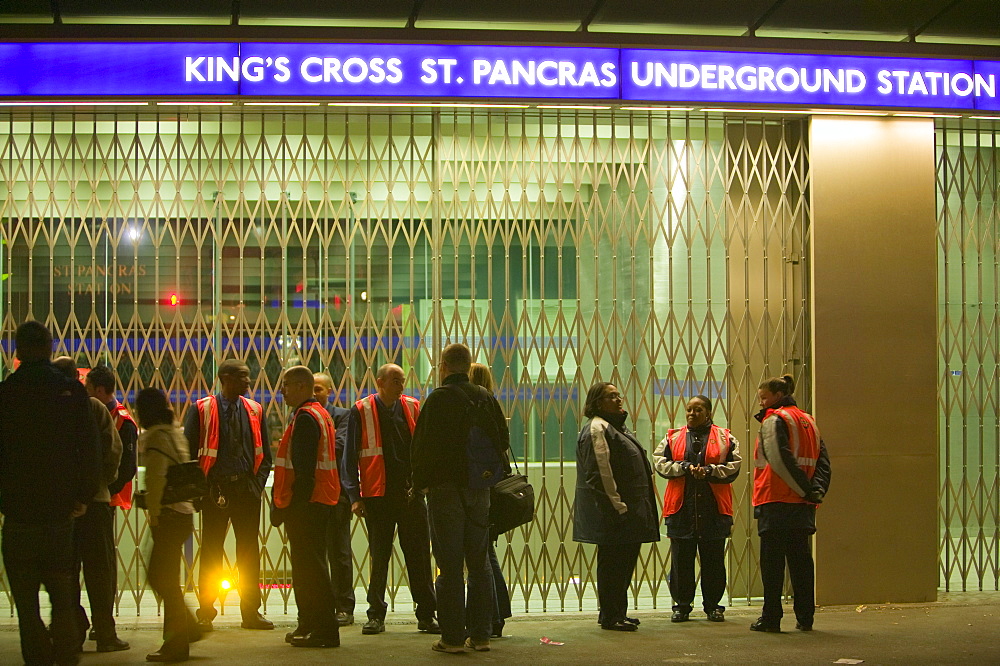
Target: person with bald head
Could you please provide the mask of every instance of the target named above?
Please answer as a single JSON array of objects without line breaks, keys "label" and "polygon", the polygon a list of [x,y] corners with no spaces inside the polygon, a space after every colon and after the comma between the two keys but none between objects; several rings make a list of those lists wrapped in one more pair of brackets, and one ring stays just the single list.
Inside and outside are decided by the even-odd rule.
[{"label": "person with bald head", "polygon": [[411,492],[411,470],[410,453],[412,438],[421,405],[415,398],[403,394],[406,376],[398,365],[390,363],[379,367],[376,376],[377,392],[358,400],[351,409],[343,463],[343,485],[352,505],[352,512],[366,520],[370,546],[370,578],[368,590],[368,620],[362,627],[362,634],[373,635],[386,631],[384,622],[388,606],[384,599],[394,534],[398,526],[400,546],[404,557],[419,630],[429,633],[441,633],[436,618],[436,602],[431,573],[429,529],[426,503],[422,495]]},{"label": "person with bald head", "polygon": [[262,495],[273,463],[266,420],[262,406],[244,395],[250,388],[250,370],[244,361],[229,358],[220,364],[217,372],[220,385],[219,393],[201,398],[186,413],[184,431],[190,450],[198,452],[199,463],[208,480],[209,493],[202,505],[202,544],[199,573],[199,607],[197,614],[200,631],[211,631],[217,612],[215,606],[224,572],[222,566],[225,538],[231,522],[235,534],[242,629],[271,630],[275,626],[261,614],[259,535]]},{"label": "person with bald head", "polygon": [[294,647],[336,647],[340,645],[339,629],[335,614],[335,605],[327,563],[326,534],[330,510],[338,503],[341,491],[335,451],[336,429],[328,410],[315,399],[313,372],[306,367],[299,365],[285,370],[280,388],[285,402],[293,411],[277,451],[273,489],[272,523],[284,525],[288,539],[294,591],[299,613],[299,628],[287,640]]},{"label": "person with bald head", "polygon": [[[81,603],[80,570],[87,588],[97,652],[109,652],[129,649],[129,644],[117,637],[114,615],[114,600],[117,592],[114,572],[117,567],[116,552],[114,546],[114,524],[109,486],[116,480],[123,451],[123,445],[110,413],[104,403],[93,397],[88,397],[88,404],[99,432],[99,455],[101,462],[101,482],[97,493],[88,504],[87,511],[74,521],[74,574],[71,579],[80,637],[86,636],[91,624]],[[62,356],[53,360],[53,365],[71,381],[79,383],[79,370],[74,359],[68,356]]]}]

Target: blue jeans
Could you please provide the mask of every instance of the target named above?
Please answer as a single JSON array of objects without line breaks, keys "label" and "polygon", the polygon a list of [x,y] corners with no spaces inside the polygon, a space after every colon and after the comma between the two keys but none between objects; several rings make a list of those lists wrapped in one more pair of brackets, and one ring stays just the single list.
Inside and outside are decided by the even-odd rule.
[{"label": "blue jeans", "polygon": [[[67,517],[64,521],[53,523],[26,524],[8,520],[3,523],[2,554],[18,616],[22,656],[26,664],[76,664],[78,660],[77,652],[83,640],[75,617],[76,604],[73,597],[71,579],[73,572],[73,520]],[[45,585],[51,605],[51,624],[48,632],[40,616],[39,591],[41,585]]]},{"label": "blue jeans", "polygon": [[[436,581],[437,611],[443,642],[452,645],[462,645],[467,635],[476,641],[488,641],[491,632],[492,610],[492,576],[487,557],[488,532],[490,496],[489,489],[470,489],[446,485],[430,489],[428,496],[429,519],[433,552],[440,572]],[[464,572],[468,569],[468,594],[466,599]]]}]

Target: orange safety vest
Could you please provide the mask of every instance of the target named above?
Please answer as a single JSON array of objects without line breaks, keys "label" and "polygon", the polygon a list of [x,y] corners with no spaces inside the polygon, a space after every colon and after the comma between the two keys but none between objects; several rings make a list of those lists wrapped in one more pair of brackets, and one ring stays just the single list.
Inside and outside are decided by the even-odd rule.
[{"label": "orange safety vest", "polygon": [[337,504],[340,494],[340,483],[335,453],[336,439],[336,428],[330,414],[319,402],[311,401],[305,403],[294,412],[279,444],[277,456],[274,462],[273,500],[276,508],[286,508],[291,502],[295,474],[289,449],[293,434],[295,421],[300,412],[307,413],[315,419],[319,427],[320,437],[317,448],[317,457],[315,471],[315,485],[309,501],[329,505]]},{"label": "orange safety vest", "polygon": [[[705,449],[705,464],[725,464],[730,448],[730,431],[713,424],[710,429],[709,436]],[[665,518],[678,512],[683,506],[686,476],[668,478],[664,496],[663,517]],[[667,437],[673,461],[684,461],[687,445],[686,438],[687,426],[681,428],[668,430]],[[715,497],[719,513],[723,515],[733,516],[732,486],[728,484],[709,484]]]},{"label": "orange safety vest", "polygon": [[[795,406],[786,406],[775,409],[768,409],[762,424],[762,430],[768,419],[776,418],[784,421],[789,434],[789,445],[799,468],[803,470],[809,479],[813,477],[819,453],[820,434],[813,417]],[[792,503],[805,503],[805,499],[792,490],[788,485],[770,466],[763,454],[759,433],[755,443],[754,462],[754,485],[752,502],[754,506],[775,502]]]},{"label": "orange safety vest", "polygon": [[[361,425],[361,448],[358,453],[358,467],[360,475],[362,497],[381,497],[385,495],[386,485],[385,468],[379,420],[375,401],[376,393],[355,402],[355,406],[359,412]],[[400,399],[403,412],[412,437],[420,409],[420,402],[412,397],[404,395]]]},{"label": "orange safety vest", "polygon": [[[219,444],[219,424],[218,401],[215,395],[199,399],[196,403],[199,422],[199,464],[206,476],[217,460]],[[239,397],[248,415],[254,442],[254,460],[253,473],[256,474],[264,458],[262,431],[263,409],[259,403],[241,396]]]},{"label": "orange safety vest", "polygon": [[[132,504],[132,481],[130,480],[121,490],[110,498],[110,506],[119,506],[126,510],[131,508]],[[123,425],[126,421],[135,425],[135,421],[123,405],[116,400],[114,405],[110,411],[113,418],[116,430],[120,432]]]}]

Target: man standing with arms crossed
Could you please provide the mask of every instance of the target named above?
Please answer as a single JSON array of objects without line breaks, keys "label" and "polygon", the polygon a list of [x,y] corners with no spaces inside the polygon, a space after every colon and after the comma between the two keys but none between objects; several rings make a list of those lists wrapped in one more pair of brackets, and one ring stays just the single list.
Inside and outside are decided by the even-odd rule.
[{"label": "man standing with arms crossed", "polygon": [[377,393],[358,400],[351,409],[348,439],[345,454],[343,483],[355,514],[366,519],[370,546],[370,579],[368,591],[368,620],[362,628],[362,634],[374,635],[385,631],[384,621],[388,607],[384,599],[394,532],[398,526],[400,544],[404,557],[419,630],[429,633],[441,633],[435,618],[436,604],[431,578],[430,550],[426,503],[422,496],[411,493],[410,451],[412,436],[421,406],[416,399],[403,394],[405,375],[398,365],[389,363],[379,367],[376,376]]},{"label": "man standing with arms crossed", "polygon": [[314,380],[312,372],[306,366],[296,366],[284,371],[281,388],[286,404],[294,409],[279,446],[275,470],[272,522],[276,524],[284,523],[288,539],[294,591],[299,613],[300,633],[291,637],[289,641],[293,647],[336,647],[340,645],[338,624],[335,617],[333,595],[326,558],[326,539],[330,508],[337,504],[341,491],[335,453],[336,430],[331,416],[314,397]]},{"label": "man standing with arms crossed", "polygon": [[204,500],[202,518],[203,530],[199,577],[200,608],[197,612],[199,629],[211,632],[217,612],[214,606],[219,594],[225,538],[230,522],[235,533],[242,627],[246,629],[269,630],[275,626],[259,612],[262,601],[260,590],[259,528],[262,496],[272,463],[267,424],[260,404],[243,396],[250,388],[249,369],[244,362],[229,358],[221,363],[218,370],[221,392],[201,399],[187,412],[184,430],[191,451],[197,450],[201,467],[209,482],[209,496]]},{"label": "man standing with arms crossed", "polygon": [[[22,656],[26,663],[77,664],[77,651],[83,638],[76,623],[71,580],[73,573],[73,518],[83,515],[99,487],[100,462],[97,428],[88,407],[88,398],[82,384],[70,381],[51,364],[52,336],[41,323],[32,320],[19,326],[15,335],[16,354],[22,365],[0,385],[0,510],[4,515],[2,534],[2,555],[18,617]],[[41,618],[39,607],[39,585],[45,585],[51,605],[52,622],[47,629]]]}]

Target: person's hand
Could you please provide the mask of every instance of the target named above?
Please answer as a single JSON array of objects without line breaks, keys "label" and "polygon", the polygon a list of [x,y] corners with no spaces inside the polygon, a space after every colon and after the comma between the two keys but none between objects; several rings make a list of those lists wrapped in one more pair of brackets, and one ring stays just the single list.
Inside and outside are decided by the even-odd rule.
[{"label": "person's hand", "polygon": [[697,480],[701,480],[705,478],[708,473],[708,468],[701,466],[693,466],[691,469],[691,473],[693,477]]},{"label": "person's hand", "polygon": [[813,504],[818,504],[822,503],[825,495],[822,490],[814,489],[809,491],[805,497],[806,501]]},{"label": "person's hand", "polygon": [[366,516],[364,501],[360,500],[351,504],[351,509],[352,513],[357,516],[362,518]]},{"label": "person's hand", "polygon": [[87,505],[79,502],[75,502],[74,507],[70,514],[70,518],[77,518],[85,514],[87,510]]}]

